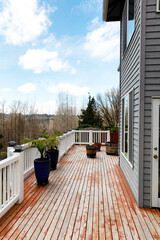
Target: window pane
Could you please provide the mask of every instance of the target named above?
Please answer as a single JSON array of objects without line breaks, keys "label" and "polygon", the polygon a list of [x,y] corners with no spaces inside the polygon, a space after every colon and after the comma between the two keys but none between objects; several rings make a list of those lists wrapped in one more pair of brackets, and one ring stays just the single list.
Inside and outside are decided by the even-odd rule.
[{"label": "window pane", "polygon": [[134,0],[129,0],[128,7],[128,44],[130,40],[134,31]]},{"label": "window pane", "polygon": [[125,114],[124,119],[125,117],[124,121],[125,119],[125,124],[124,129],[125,127],[124,131],[125,129],[124,140],[124,153],[127,158],[128,158],[128,113],[129,115],[128,106],[128,96],[126,96],[125,99],[125,105],[124,103],[125,107],[125,112],[124,110]]}]

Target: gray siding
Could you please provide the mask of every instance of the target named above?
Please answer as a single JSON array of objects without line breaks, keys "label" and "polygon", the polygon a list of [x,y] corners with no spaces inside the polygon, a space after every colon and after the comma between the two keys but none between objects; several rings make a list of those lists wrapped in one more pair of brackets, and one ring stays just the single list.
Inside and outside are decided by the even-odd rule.
[{"label": "gray siding", "polygon": [[146,56],[145,61],[145,74],[144,97],[144,197],[143,195],[144,201],[144,206],[151,206],[151,169],[152,160],[151,137],[151,124],[152,118],[151,120],[152,106],[152,96],[160,96],[160,13],[156,13],[156,6],[157,0],[146,0],[146,30],[145,53]]},{"label": "gray siding", "polygon": [[[133,109],[133,139],[132,143],[133,151],[133,169],[123,155],[120,152],[120,165],[133,194],[138,203],[139,181],[138,182],[139,174],[139,98],[140,88],[139,84],[140,80],[140,27],[141,29],[140,20],[140,14],[141,10],[140,5],[140,0],[135,0],[135,30],[133,34],[132,38],[123,56],[123,28],[125,28],[123,21],[121,23],[121,67],[120,82],[121,96],[121,100],[133,87],[134,91],[133,100],[134,100]],[[120,148],[121,146],[121,129],[120,131]],[[120,120],[121,118],[121,114],[122,110],[120,107]],[[121,120],[120,123],[121,126]]]}]

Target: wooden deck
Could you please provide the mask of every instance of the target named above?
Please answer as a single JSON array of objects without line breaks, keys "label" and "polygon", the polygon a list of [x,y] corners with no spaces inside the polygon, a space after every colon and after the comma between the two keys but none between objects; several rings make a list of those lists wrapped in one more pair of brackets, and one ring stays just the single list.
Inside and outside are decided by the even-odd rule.
[{"label": "wooden deck", "polygon": [[90,159],[86,157],[85,146],[74,146],[63,158],[60,162],[56,171],[51,171],[50,175],[49,184],[43,187],[37,186],[34,174],[25,181],[25,198],[22,204],[14,206],[0,221],[0,239],[27,239],[52,240],[74,239],[97,239],[101,240],[106,239],[160,239],[160,214],[159,210],[153,209],[139,209],[123,175],[118,165],[118,158],[114,156],[107,156],[103,147],[101,152],[98,152],[96,159]]}]

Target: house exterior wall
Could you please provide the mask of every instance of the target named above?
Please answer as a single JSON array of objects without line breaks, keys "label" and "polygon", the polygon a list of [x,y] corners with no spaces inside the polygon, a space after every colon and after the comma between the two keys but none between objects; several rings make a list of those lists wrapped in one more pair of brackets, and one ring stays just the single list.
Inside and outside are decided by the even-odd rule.
[{"label": "house exterior wall", "polygon": [[152,138],[151,140],[152,132],[151,126],[152,120],[152,96],[160,96],[160,12],[156,12],[157,0],[145,0],[146,4],[145,9],[146,9],[145,20],[145,48],[145,67],[144,90],[144,154],[144,189],[143,194],[144,192],[143,198],[144,206],[151,206],[151,183],[152,177],[151,173],[152,165]]},{"label": "house exterior wall", "polygon": [[[121,36],[120,69],[120,93],[121,95],[120,114],[120,166],[124,174],[134,196],[137,202],[139,201],[139,124],[140,118],[139,120],[140,98],[140,70],[141,50],[140,52],[141,46],[141,1],[139,0],[135,0],[135,29],[126,51],[125,51],[123,55],[123,32],[126,27],[123,21],[123,16],[121,23]],[[132,146],[133,150],[133,166],[130,164],[121,151],[122,147],[122,118],[122,100],[125,95],[133,89],[133,124],[132,128],[133,134]]]}]

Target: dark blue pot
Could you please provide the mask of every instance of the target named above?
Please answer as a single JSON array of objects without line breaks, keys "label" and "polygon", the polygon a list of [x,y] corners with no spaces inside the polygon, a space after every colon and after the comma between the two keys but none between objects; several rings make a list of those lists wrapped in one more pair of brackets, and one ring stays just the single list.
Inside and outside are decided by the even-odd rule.
[{"label": "dark blue pot", "polygon": [[43,160],[40,158],[34,160],[34,165],[35,173],[38,185],[46,185],[48,183],[48,179],[49,175],[51,162],[50,159],[44,158]]},{"label": "dark blue pot", "polygon": [[58,161],[59,151],[60,150],[54,149],[46,151],[47,158],[48,157],[51,161],[51,169],[54,170],[56,169]]}]

